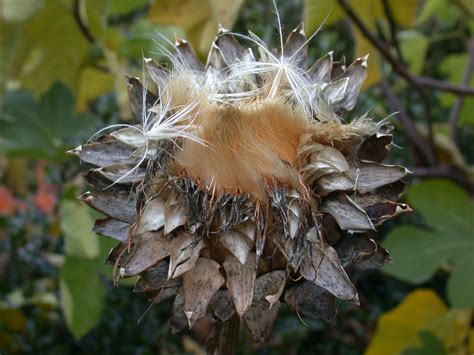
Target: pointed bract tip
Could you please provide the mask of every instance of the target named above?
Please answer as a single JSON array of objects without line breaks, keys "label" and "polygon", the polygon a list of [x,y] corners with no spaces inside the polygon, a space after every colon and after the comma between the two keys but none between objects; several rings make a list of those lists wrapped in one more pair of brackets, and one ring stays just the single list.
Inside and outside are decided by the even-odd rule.
[{"label": "pointed bract tip", "polygon": [[187,41],[183,39],[176,33],[174,34],[175,36],[175,46],[179,47],[180,46],[187,43]]},{"label": "pointed bract tip", "polygon": [[221,23],[218,23],[218,35],[219,35],[229,32],[229,30],[224,27]]},{"label": "pointed bract tip", "polygon": [[304,36],[305,36],[304,25],[304,24],[302,21],[292,32],[298,33]]},{"label": "pointed bract tip", "polygon": [[193,315],[194,313],[191,311],[185,311],[185,314],[188,321],[188,326],[190,330],[194,324]]},{"label": "pointed bract tip", "polygon": [[71,150],[66,151],[67,155],[68,154],[74,155],[79,157],[83,147],[82,145],[79,146]]},{"label": "pointed bract tip", "polygon": [[358,306],[360,306],[360,302],[358,294],[356,293],[352,301],[354,303]]}]

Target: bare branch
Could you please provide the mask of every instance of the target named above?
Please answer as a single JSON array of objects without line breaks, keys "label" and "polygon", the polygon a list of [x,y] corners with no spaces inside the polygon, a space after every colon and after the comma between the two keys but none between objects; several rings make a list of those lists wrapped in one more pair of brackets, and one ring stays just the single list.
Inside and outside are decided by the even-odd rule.
[{"label": "bare branch", "polygon": [[444,165],[437,165],[439,166],[425,167],[415,167],[409,168],[413,173],[412,177],[419,178],[445,178],[450,180],[460,185],[470,193],[474,193],[474,183],[463,172],[456,169],[456,168]]},{"label": "bare branch", "polygon": [[402,124],[404,128],[404,132],[414,148],[420,153],[427,163],[431,165],[435,164],[435,158],[434,153],[429,147],[425,141],[421,138],[417,132],[416,126],[414,122],[398,99],[388,83],[384,77],[381,81],[380,86],[390,105],[393,111],[398,111],[397,116]]},{"label": "bare branch", "polygon": [[383,41],[373,34],[352,8],[346,0],[338,0],[341,7],[358,28],[366,39],[367,39],[378,49],[380,53],[391,65],[393,70],[411,84],[416,87],[427,87],[442,91],[450,92],[461,96],[474,95],[474,89],[473,87],[453,85],[433,78],[420,76],[415,76],[411,74],[403,63],[392,55],[390,45]]},{"label": "bare branch", "polygon": [[90,31],[88,27],[84,22],[81,16],[80,11],[81,0],[75,0],[73,6],[73,16],[81,31],[81,32],[91,44],[95,44],[96,40]]},{"label": "bare branch", "polygon": [[403,63],[404,62],[403,57],[400,46],[398,40],[396,36],[396,23],[389,3],[388,0],[382,0],[383,8],[389,24],[390,32],[392,43],[396,50],[400,61]]},{"label": "bare branch", "polygon": [[[457,124],[464,100],[462,96],[457,98],[451,110],[449,118],[449,127],[451,139],[457,144]],[[474,69],[474,39],[470,39],[467,44],[468,50],[468,60],[465,68],[463,74],[461,84],[464,85],[468,85]]]}]

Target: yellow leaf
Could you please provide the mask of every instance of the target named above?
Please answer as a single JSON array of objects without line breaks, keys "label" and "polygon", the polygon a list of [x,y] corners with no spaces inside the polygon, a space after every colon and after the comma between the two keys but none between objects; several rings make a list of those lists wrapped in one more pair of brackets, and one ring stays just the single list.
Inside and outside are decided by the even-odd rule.
[{"label": "yellow leaf", "polygon": [[393,14],[395,20],[398,25],[408,28],[413,27],[415,21],[418,4],[419,1],[413,0],[390,0],[389,2],[390,8]]},{"label": "yellow leaf", "polygon": [[78,111],[82,111],[86,110],[88,104],[96,98],[101,95],[108,92],[113,90],[114,86],[114,79],[111,74],[97,69],[91,68],[85,68],[80,75],[80,79],[78,96],[77,107]]},{"label": "yellow leaf", "polygon": [[465,352],[464,340],[469,329],[471,318],[471,310],[449,310],[439,297],[432,290],[420,289],[409,294],[401,304],[392,310],[382,315],[379,320],[377,330],[364,355],[399,355],[409,348],[414,348],[421,345],[419,335],[420,331],[429,331],[439,338],[443,343],[445,348],[453,355],[461,354]]},{"label": "yellow leaf", "polygon": [[337,21],[343,17],[343,13],[338,5],[336,0],[304,0],[304,11],[303,15],[305,26],[308,33],[311,33],[317,29],[322,23],[328,15],[325,25],[329,25]]},{"label": "yellow leaf", "polygon": [[470,354],[474,354],[474,328],[471,328],[469,332],[469,336],[468,353]]},{"label": "yellow leaf", "polygon": [[186,34],[197,53],[202,55],[208,52],[211,43],[217,33],[218,22],[227,28],[231,28],[234,24],[237,18],[238,12],[244,0],[158,0],[149,8],[149,18],[151,22],[166,25],[175,25],[181,28]]}]

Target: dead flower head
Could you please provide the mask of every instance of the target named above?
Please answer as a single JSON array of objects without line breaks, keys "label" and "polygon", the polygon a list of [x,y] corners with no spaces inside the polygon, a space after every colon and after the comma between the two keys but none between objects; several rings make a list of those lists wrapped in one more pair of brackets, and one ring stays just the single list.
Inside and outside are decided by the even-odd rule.
[{"label": "dead flower head", "polygon": [[[269,337],[283,302],[300,314],[322,318],[330,322],[335,320],[335,298],[358,303],[357,292],[348,275],[349,271],[380,267],[389,261],[389,253],[371,238],[378,224],[410,209],[397,201],[405,186],[401,180],[409,173],[404,167],[382,164],[392,144],[392,127],[384,123],[376,123],[367,117],[354,118],[348,124],[341,118],[354,107],[367,70],[367,57],[358,58],[347,67],[344,58],[336,62],[330,52],[307,68],[307,39],[300,24],[278,50],[271,50],[257,35],[239,35],[220,28],[204,66],[187,42],[177,37],[175,54],[161,48],[173,64],[169,68],[146,59],[147,71],[153,82],[155,95],[135,78],[128,78],[132,112],[142,124],[134,126],[118,125],[114,132],[92,140],[75,151],[83,161],[97,166],[84,176],[92,189],[82,197],[87,204],[109,217],[96,221],[95,232],[119,241],[107,260],[115,265],[116,277],[140,276],[134,290],[149,293],[154,303],[174,296],[170,322],[174,333],[193,326],[197,319],[210,315],[217,321],[227,321],[235,313],[243,319],[256,342]],[[259,53],[242,47],[239,42],[250,43]]]}]

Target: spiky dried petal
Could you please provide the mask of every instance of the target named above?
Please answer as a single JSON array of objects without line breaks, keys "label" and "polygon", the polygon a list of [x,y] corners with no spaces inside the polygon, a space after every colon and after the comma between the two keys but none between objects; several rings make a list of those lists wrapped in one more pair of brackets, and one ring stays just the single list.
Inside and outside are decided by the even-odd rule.
[{"label": "spiky dried petal", "polygon": [[205,244],[204,240],[188,233],[183,231],[179,232],[177,237],[172,240],[170,248],[170,262],[168,276],[170,278],[175,278],[192,269],[195,265],[199,257],[201,249],[204,248]]},{"label": "spiky dried petal", "polygon": [[171,243],[171,238],[168,236],[164,236],[163,231],[161,230],[156,232],[146,232],[139,235],[135,235],[132,241],[131,251],[130,254],[124,263],[120,265],[122,270],[121,274],[126,277],[138,274],[170,255]]},{"label": "spiky dried petal", "polygon": [[329,82],[331,79],[331,72],[333,64],[333,52],[329,52],[323,57],[317,60],[313,65],[308,71],[308,74],[311,78],[314,83],[320,85]]},{"label": "spiky dried petal", "polygon": [[164,217],[164,233],[169,234],[177,228],[184,225],[186,223],[187,219],[186,211],[184,205],[178,203],[175,199],[169,198],[165,204]]},{"label": "spiky dried petal", "polygon": [[245,264],[243,264],[233,256],[231,255],[226,258],[223,264],[227,279],[227,286],[234,300],[235,308],[240,317],[241,317],[247,312],[251,305],[254,293],[256,274],[256,254],[251,253]]},{"label": "spiky dried petal", "polygon": [[209,306],[213,311],[214,316],[220,320],[224,322],[230,319],[234,315],[235,311],[234,301],[229,291],[227,290],[219,290],[215,295],[211,301]]},{"label": "spiky dried petal", "polygon": [[216,262],[212,260],[204,258],[199,258],[196,262],[194,269],[182,275],[184,296],[184,310],[188,323],[189,328],[192,328],[196,320],[205,316],[208,305],[210,301],[215,294],[226,281],[219,271],[220,265]]},{"label": "spiky dried petal", "polygon": [[322,288],[309,281],[305,281],[290,288],[285,292],[284,297],[285,302],[296,312],[315,318],[321,318],[332,324],[334,324],[336,320],[336,309],[334,296],[329,293]]},{"label": "spiky dried petal", "polygon": [[233,254],[242,265],[246,264],[251,248],[252,250],[253,243],[243,234],[236,229],[231,230],[222,232],[219,241],[227,250]]},{"label": "spiky dried petal", "polygon": [[391,258],[390,255],[387,250],[377,243],[377,249],[374,255],[373,255],[369,258],[355,265],[355,269],[362,270],[381,267],[391,262]]},{"label": "spiky dried petal", "polygon": [[282,284],[286,283],[286,272],[283,270],[276,270],[262,275],[257,278],[256,283],[253,302],[249,310],[243,317],[246,324],[250,331],[252,338],[255,342],[265,342],[271,335],[272,330],[277,318],[281,305],[279,301],[275,303],[271,309],[268,301],[265,297],[276,294],[280,289]]},{"label": "spiky dried petal", "polygon": [[165,224],[165,205],[166,201],[161,197],[157,197],[147,202],[143,209],[136,228],[135,233],[139,234],[148,231],[155,231],[161,229]]},{"label": "spiky dried petal", "polygon": [[321,211],[332,215],[336,220],[340,228],[344,230],[355,231],[355,232],[360,231],[374,230],[374,227],[366,212],[344,193],[338,193],[327,197],[321,205]]},{"label": "spiky dried petal", "polygon": [[148,268],[145,272],[141,274],[140,278],[135,285],[134,290],[136,292],[142,292],[157,291],[166,288],[177,287],[181,285],[181,279],[176,279],[168,280],[168,274],[169,263],[163,259],[155,266]]},{"label": "spiky dried petal", "polygon": [[307,280],[312,282],[322,287],[340,299],[349,300],[357,300],[357,293],[355,289],[339,261],[339,258],[335,250],[320,239],[311,247],[306,249],[307,255],[303,260],[300,270],[301,275]]},{"label": "spiky dried petal", "polygon": [[361,193],[371,192],[384,185],[393,183],[405,177],[409,172],[407,169],[401,166],[393,165],[388,165],[372,162],[361,161],[356,164],[358,165],[350,170],[352,177],[356,182],[356,189]]},{"label": "spiky dried petal", "polygon": [[107,217],[102,219],[98,219],[95,223],[94,227],[92,231],[103,236],[109,237],[122,242],[126,242],[128,238],[128,233],[130,226],[129,224],[112,218],[111,217]]},{"label": "spiky dried petal", "polygon": [[347,268],[354,265],[359,263],[369,258],[374,255],[377,249],[377,245],[375,241],[365,236],[357,235],[350,236],[346,236],[341,242],[336,245],[335,249],[338,254],[341,263],[344,268]]},{"label": "spiky dried petal", "polygon": [[136,198],[133,194],[129,194],[112,190],[87,192],[81,196],[83,201],[93,208],[113,218],[126,223],[131,223],[134,221],[136,214]]}]

